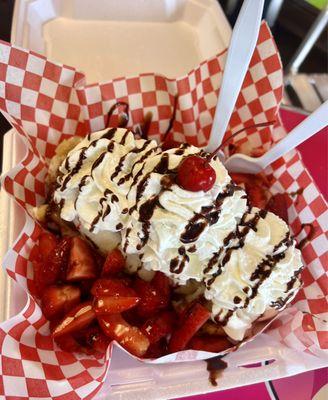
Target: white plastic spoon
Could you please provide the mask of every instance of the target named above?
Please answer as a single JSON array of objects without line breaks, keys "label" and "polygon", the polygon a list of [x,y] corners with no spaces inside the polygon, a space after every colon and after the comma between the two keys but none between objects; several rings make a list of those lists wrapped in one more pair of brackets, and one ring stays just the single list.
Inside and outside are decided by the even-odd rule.
[{"label": "white plastic spoon", "polygon": [[262,156],[258,158],[249,157],[249,156],[241,154],[235,154],[233,155],[225,161],[225,166],[229,172],[239,172],[257,174],[273,162],[315,134],[322,129],[328,126],[328,100],[316,110],[298,125],[281,140]]},{"label": "white plastic spoon", "polygon": [[216,108],[209,142],[205,149],[208,152],[213,152],[221,143],[226,130],[237,99],[254,51],[258,37],[263,9],[264,0],[245,0],[242,7],[232,33],[222,79],[222,83]]}]

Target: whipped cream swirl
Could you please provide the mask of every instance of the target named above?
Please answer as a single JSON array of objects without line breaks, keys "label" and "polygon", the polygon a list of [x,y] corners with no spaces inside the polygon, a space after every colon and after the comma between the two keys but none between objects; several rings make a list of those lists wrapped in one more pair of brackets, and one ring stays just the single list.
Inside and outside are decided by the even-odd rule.
[{"label": "whipped cream swirl", "polygon": [[225,240],[225,247],[220,249],[213,257],[210,268],[207,272],[205,279],[206,288],[205,297],[212,302],[212,314],[215,320],[222,325],[227,335],[236,340],[242,340],[245,334],[251,327],[254,322],[270,309],[282,309],[291,301],[301,285],[300,276],[302,266],[300,250],[295,249],[295,242],[291,237],[287,224],[274,214],[254,207],[250,211],[245,213],[235,231],[230,233]]},{"label": "whipped cream swirl", "polygon": [[299,274],[301,266],[300,254],[290,236],[287,225],[274,214],[248,207],[246,194],[242,189],[232,183],[227,171],[216,156],[209,162],[216,173],[215,185],[208,191],[190,192],[176,185],[177,168],[184,158],[192,154],[207,155],[200,149],[184,143],[178,148],[163,151],[156,142],[135,138],[131,131],[121,128],[113,128],[90,134],[71,151],[59,169],[58,186],[54,193],[54,200],[60,207],[62,219],[73,222],[78,229],[96,243],[105,252],[120,242],[123,250],[131,259],[141,261],[143,268],[150,271],[161,271],[181,285],[192,279],[205,286],[204,297],[211,301],[213,318],[221,324],[228,335],[237,340],[241,340],[252,324],[269,308],[282,308],[292,298],[300,284]]}]

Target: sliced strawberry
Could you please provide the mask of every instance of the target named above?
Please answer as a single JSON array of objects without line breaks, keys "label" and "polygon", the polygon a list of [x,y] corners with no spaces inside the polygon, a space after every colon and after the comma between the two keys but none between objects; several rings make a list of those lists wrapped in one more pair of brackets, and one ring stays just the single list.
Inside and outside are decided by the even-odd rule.
[{"label": "sliced strawberry", "polygon": [[133,297],[111,296],[100,296],[95,299],[93,305],[95,311],[97,315],[110,314],[120,313],[136,306],[140,299],[137,297]]},{"label": "sliced strawberry", "polygon": [[206,351],[211,352],[218,353],[227,349],[233,346],[232,344],[226,337],[220,336],[202,335],[204,336],[194,336],[190,341],[187,347],[196,350]]},{"label": "sliced strawberry", "polygon": [[255,175],[255,174],[234,173],[229,174],[234,182],[235,183],[239,185],[240,184],[248,185],[252,186],[254,184],[263,188],[267,188],[271,185],[270,184],[268,177],[261,173]]},{"label": "sliced strawberry", "polygon": [[54,330],[52,334],[56,338],[63,335],[70,334],[77,332],[83,328],[89,325],[95,318],[95,313],[92,307],[92,302],[88,301],[79,305],[70,311]]},{"label": "sliced strawberry", "polygon": [[98,270],[101,271],[105,262],[106,258],[102,255],[98,253],[96,253],[95,252],[94,257]]},{"label": "sliced strawberry", "polygon": [[161,340],[160,340],[155,343],[151,343],[144,357],[147,358],[158,358],[164,356],[167,352],[167,344],[164,338]]},{"label": "sliced strawberry", "polygon": [[273,195],[269,201],[266,207],[267,210],[275,214],[285,221],[288,225],[288,195],[285,193],[278,193],[274,195]]},{"label": "sliced strawberry", "polygon": [[163,296],[165,298],[166,298],[168,302],[170,299],[170,294],[171,290],[170,283],[170,279],[163,273],[159,271],[157,271],[154,277],[151,282],[152,284]]},{"label": "sliced strawberry", "polygon": [[127,286],[126,281],[122,279],[110,279],[102,278],[97,280],[96,280],[91,289],[91,294],[97,297],[100,296],[114,296],[133,297],[137,297],[136,291],[131,288]]},{"label": "sliced strawberry", "polygon": [[41,295],[45,287],[52,285],[58,282],[62,277],[67,266],[67,262],[70,246],[70,238],[63,238],[51,251],[48,255],[47,259],[40,262],[34,262],[34,279],[36,288],[39,295]]},{"label": "sliced strawberry", "polygon": [[43,281],[42,276],[43,263],[40,261],[33,261],[33,280],[35,291],[35,295],[40,297],[42,294],[44,287],[45,286]]},{"label": "sliced strawberry", "polygon": [[30,253],[30,258],[29,256],[30,261],[35,262],[35,261],[40,262],[41,260],[41,255],[39,245],[35,245],[32,249]]},{"label": "sliced strawberry", "polygon": [[269,181],[267,177],[263,174],[257,174],[257,175],[238,173],[232,173],[231,177],[235,183],[239,185],[243,183],[251,205],[260,208],[264,209],[267,202],[267,197],[266,193],[269,186]]},{"label": "sliced strawberry", "polygon": [[262,209],[265,208],[267,202],[266,193],[263,187],[257,185],[253,184],[246,184],[246,188],[245,189],[248,196],[250,202],[252,206],[257,207]]},{"label": "sliced strawberry", "polygon": [[98,321],[103,332],[112,339],[117,341],[119,343],[128,351],[136,356],[141,357],[145,354],[149,346],[149,341],[147,337],[141,332],[139,328],[132,326],[119,314],[112,314],[98,317]]},{"label": "sliced strawberry", "polygon": [[67,273],[66,278],[67,281],[77,281],[89,279],[96,279],[98,272],[96,263],[90,247],[82,238],[78,237],[72,237],[72,243],[70,253]]},{"label": "sliced strawberry", "polygon": [[111,341],[109,337],[105,335],[98,325],[94,325],[96,326],[91,326],[87,328],[82,332],[83,340],[87,346],[91,347],[92,349],[101,353],[105,353]]},{"label": "sliced strawberry", "polygon": [[230,156],[235,153],[239,153],[247,155],[251,157],[260,157],[266,152],[264,148],[262,147],[253,148],[253,147],[249,142],[245,142],[237,145],[229,144],[229,152]]},{"label": "sliced strawberry", "polygon": [[136,279],[134,287],[136,291],[138,296],[140,297],[140,301],[137,306],[136,309],[140,317],[146,318],[154,316],[159,310],[166,308],[168,304],[167,300],[157,288],[149,282],[144,281],[140,279]]},{"label": "sliced strawberry", "polygon": [[196,299],[186,304],[180,306],[176,311],[178,313],[179,317],[179,321],[183,321],[187,319],[191,311],[196,304],[198,304],[198,300]]},{"label": "sliced strawberry", "polygon": [[67,334],[55,338],[55,341],[63,351],[70,352],[78,352],[82,351],[82,349],[80,345],[76,339],[69,334]]},{"label": "sliced strawberry", "polygon": [[185,349],[188,343],[195,334],[201,327],[210,317],[210,312],[204,307],[197,302],[190,311],[186,317],[182,324],[177,330],[173,332],[169,344],[169,352],[172,353],[183,350]]},{"label": "sliced strawberry", "polygon": [[250,183],[254,182],[254,175],[250,174],[238,173],[230,173],[230,175],[234,183],[238,185],[243,184]]},{"label": "sliced strawberry", "polygon": [[58,285],[54,286],[50,286],[44,289],[41,301],[41,307],[45,317],[49,320],[60,318],[80,302],[81,291],[78,287],[70,285]]},{"label": "sliced strawberry", "polygon": [[102,274],[101,274],[103,277],[110,276],[117,274],[123,271],[125,266],[125,259],[123,255],[120,250],[116,248],[108,253],[104,265],[103,264]]},{"label": "sliced strawberry", "polygon": [[57,244],[57,240],[56,236],[49,232],[43,232],[39,237],[39,249],[41,257],[43,261],[47,261],[49,255],[55,248]]},{"label": "sliced strawberry", "polygon": [[172,333],[175,320],[176,320],[176,314],[172,312],[165,311],[160,314],[148,320],[142,325],[141,330],[144,334],[149,340],[151,344],[157,342],[164,337],[171,333]]},{"label": "sliced strawberry", "polygon": [[45,274],[47,277],[49,283],[55,283],[58,279],[62,279],[65,277],[68,260],[71,244],[71,238],[65,236],[58,244],[48,257],[48,261],[45,265]]}]

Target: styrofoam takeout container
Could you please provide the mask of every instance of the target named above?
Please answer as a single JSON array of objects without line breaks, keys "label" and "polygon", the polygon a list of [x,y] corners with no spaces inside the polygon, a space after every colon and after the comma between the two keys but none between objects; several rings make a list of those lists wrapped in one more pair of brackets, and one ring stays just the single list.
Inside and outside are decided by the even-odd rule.
[{"label": "styrofoam takeout container", "polygon": [[[230,28],[216,0],[167,0],[159,1],[127,0],[123,1],[105,0],[101,1],[83,0],[21,0],[16,2],[12,32],[12,42],[44,54],[48,57],[77,67],[85,72],[88,82],[107,80],[116,77],[151,71],[156,71],[172,77],[182,75],[206,58],[218,53],[228,45]],[[325,361],[311,355],[297,352],[263,334],[254,342],[249,343],[237,352],[226,357],[229,367],[223,372],[217,389],[209,385],[205,361],[160,365],[148,365],[135,360],[115,347],[108,378],[96,398],[127,399],[165,399],[235,387],[287,376],[325,366]],[[7,196],[2,194],[2,206],[6,241],[3,246],[8,248],[17,236],[24,223],[23,213]],[[11,130],[5,137],[4,149],[12,148],[14,153],[4,152],[4,173],[24,157],[25,150],[20,138]],[[25,303],[25,295],[5,283],[4,295],[7,300],[4,318],[15,314]],[[243,366],[259,362],[260,366],[249,369]],[[162,44],[158,52],[158,43]]]}]

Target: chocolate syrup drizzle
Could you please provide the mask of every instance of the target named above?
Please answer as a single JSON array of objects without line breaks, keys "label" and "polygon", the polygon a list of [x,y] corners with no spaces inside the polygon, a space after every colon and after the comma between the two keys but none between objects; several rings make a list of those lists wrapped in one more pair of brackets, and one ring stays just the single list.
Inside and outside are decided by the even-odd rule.
[{"label": "chocolate syrup drizzle", "polygon": [[207,370],[209,373],[209,379],[210,383],[214,386],[218,385],[217,381],[219,377],[223,370],[227,368],[227,366],[228,366],[226,362],[222,360],[222,356],[219,356],[205,360],[207,364]]},{"label": "chocolate syrup drizzle", "polygon": [[202,207],[200,213],[196,213],[192,218],[187,224],[183,232],[180,237],[180,241],[185,244],[190,243],[197,241],[199,237],[208,225],[212,225],[218,222],[220,214],[222,205],[225,199],[229,197],[233,196],[234,192],[242,189],[242,188],[231,183],[229,183],[226,187],[223,192],[218,195],[213,205],[209,206]]},{"label": "chocolate syrup drizzle", "polygon": [[[142,229],[142,236],[138,238],[140,238],[140,242],[137,246],[137,250],[141,250],[145,246],[149,239],[150,229],[150,219],[152,218],[154,211],[156,207],[161,207],[159,200],[160,196],[164,191],[169,190],[169,186],[167,184],[164,188],[162,185],[162,188],[158,194],[152,197],[139,206],[139,220],[142,224],[141,231]],[[136,202],[134,206],[129,211],[130,215],[136,210],[146,188],[149,180],[152,173],[158,173],[164,175],[173,171],[169,169],[169,156],[167,153],[163,153],[159,161],[154,168],[143,177],[137,185],[136,190]],[[131,186],[133,186],[141,175],[143,171],[143,166],[137,173]],[[126,242],[128,242],[129,238],[128,232],[126,235]]]},{"label": "chocolate syrup drizzle", "polygon": [[[241,307],[236,307],[232,310],[226,311],[224,318],[220,320],[220,315],[224,312],[223,310],[216,316],[216,320],[222,325],[226,325],[236,309],[241,308],[246,308],[251,300],[256,297],[259,288],[264,281],[268,279],[277,263],[285,258],[288,248],[295,242],[288,231],[285,236],[274,248],[271,254],[266,255],[264,259],[257,265],[250,278],[251,281],[256,281],[252,288],[246,287],[243,290],[247,296]],[[232,251],[243,247],[245,240],[245,238],[250,229],[257,230],[256,226],[260,218],[265,218],[267,212],[264,210],[259,210],[254,216],[254,217],[246,222],[244,217],[247,213],[245,213],[236,229],[233,233],[228,235],[224,241],[226,246],[232,240],[238,238],[238,243],[232,247],[229,247],[221,262],[218,266],[217,270],[206,284],[208,288],[222,272],[223,267],[230,259]],[[296,271],[291,279],[286,285],[285,293],[289,292],[298,278],[302,268]],[[292,294],[291,294],[284,299],[280,298],[277,302],[273,302],[272,306],[281,308],[289,299]],[[238,304],[242,303],[242,299],[236,295],[233,303]],[[216,263],[220,256],[220,255],[216,255],[215,257]]]},{"label": "chocolate syrup drizzle", "polygon": [[170,272],[178,274],[180,274],[183,270],[186,263],[187,262],[189,262],[189,257],[186,252],[186,250],[184,246],[181,246],[178,250],[178,252],[181,257],[182,258],[178,257],[178,256],[173,259],[171,259],[170,264]]},{"label": "chocolate syrup drizzle", "polygon": [[[69,171],[69,162],[69,158],[66,159],[65,164],[65,169],[70,172],[68,172],[68,173],[61,184],[61,186],[60,191],[64,191],[66,188],[68,183],[72,177],[78,173],[83,165],[83,164],[86,159],[86,154],[89,149],[96,146],[98,139],[91,141],[91,143],[87,146],[82,148],[81,149],[78,160],[74,167]],[[99,139],[103,139],[104,138],[110,140],[112,140],[117,130],[116,128],[112,128],[112,129],[107,130]],[[109,152],[113,150],[114,142],[109,143],[113,146],[107,149]]]},{"label": "chocolate syrup drizzle", "polygon": [[[118,180],[119,186],[133,177],[131,187],[136,185],[136,205],[129,210],[125,209],[123,213],[132,213],[137,209],[145,191],[152,173],[164,175],[161,180],[161,189],[159,193],[153,196],[140,205],[138,212],[138,217],[141,224],[141,231],[138,235],[140,240],[136,249],[141,250],[149,240],[150,230],[150,222],[156,208],[161,206],[159,199],[163,192],[169,190],[175,181],[176,169],[169,169],[169,153],[163,153],[154,168],[140,179],[144,172],[144,168],[148,158],[161,151],[159,145],[146,150],[151,141],[146,141],[141,148],[135,149],[121,157],[115,169],[110,178],[112,180],[119,176],[128,154],[133,153],[146,152],[134,164],[130,173],[125,175]],[[223,192],[218,195],[214,203],[210,206],[204,206],[199,213],[195,213],[186,225],[179,239],[183,244],[178,250],[178,256],[170,260],[170,273],[180,274],[190,259],[188,253],[194,253],[197,249],[195,243],[207,227],[217,223],[221,213],[222,205],[225,199],[232,196],[237,191],[242,189],[231,182],[226,187]],[[216,269],[206,284],[208,288],[222,272],[225,266],[229,261],[233,251],[243,247],[248,233],[251,229],[256,231],[259,220],[266,217],[267,212],[263,210],[257,211],[252,218],[246,221],[246,217],[250,214],[250,207],[246,210],[235,230],[227,235],[223,242],[224,246],[211,257],[203,273],[209,273],[212,269]],[[247,298],[243,301],[239,296],[235,296],[233,301],[236,306],[233,310],[226,311],[222,310],[216,317],[222,326],[226,325],[237,308],[246,308],[251,300],[257,295],[259,287],[270,275],[275,265],[284,258],[288,247],[292,244],[293,240],[288,233],[284,239],[276,245],[272,253],[264,258],[256,267],[250,278],[255,283],[252,288],[243,288]],[[107,203],[107,198],[111,195],[111,203],[118,201],[118,197],[107,188],[100,200],[100,209],[91,224],[90,231],[93,231],[100,218],[104,219],[112,210],[108,203],[104,210],[103,203]],[[84,162],[88,148],[96,145],[97,140],[90,142],[88,147],[82,148],[77,163],[67,175],[62,184],[61,191],[65,190],[67,184],[73,175],[79,172]],[[114,147],[113,138],[117,128],[111,128],[101,137],[110,141],[106,151],[112,151]],[[290,291],[299,277],[300,271],[298,269],[286,286],[286,294]],[[281,308],[287,302],[291,294],[284,299],[280,298],[272,303],[272,307]],[[91,172],[101,164],[107,152],[102,152],[92,165]],[[182,157],[189,145],[184,143],[173,153]],[[127,250],[131,228],[127,228],[123,251]],[[86,184],[89,175],[85,175],[81,180],[79,190]],[[130,131],[126,131],[119,142],[124,145]],[[142,164],[139,171],[134,175],[135,166]],[[69,159],[65,160],[65,168],[69,171]],[[119,223],[115,226],[117,230],[123,229],[123,225]],[[184,245],[194,243],[186,249]],[[284,250],[280,251],[284,245]]]},{"label": "chocolate syrup drizzle", "polygon": [[[224,247],[228,247],[222,259],[218,264],[218,262],[223,252],[223,247],[216,253],[212,257],[209,261],[207,266],[204,272],[207,273],[217,264],[216,271],[212,275],[211,279],[207,282],[207,286],[211,286],[214,281],[222,272],[223,268],[229,261],[231,257],[232,252],[243,247],[245,242],[246,237],[249,231],[252,229],[255,231],[257,230],[256,226],[260,218],[265,218],[267,211],[263,210],[259,210],[251,219],[246,222],[245,221],[246,216],[249,215],[249,209],[247,209],[236,228],[235,231],[230,232],[223,241]],[[237,244],[231,245],[230,243],[236,240],[238,238]]]},{"label": "chocolate syrup drizzle", "polygon": [[[134,164],[130,172],[122,177],[120,179],[117,184],[120,185],[128,181],[132,178],[134,170],[136,166],[145,162],[147,158],[149,158],[151,155],[159,150],[159,146],[156,146],[145,152],[141,158],[137,161]],[[135,176],[131,186],[134,186],[139,178],[143,171],[143,167],[142,167]],[[135,152],[141,152],[142,150],[140,149],[136,149]],[[148,146],[150,142],[146,142]]]}]

